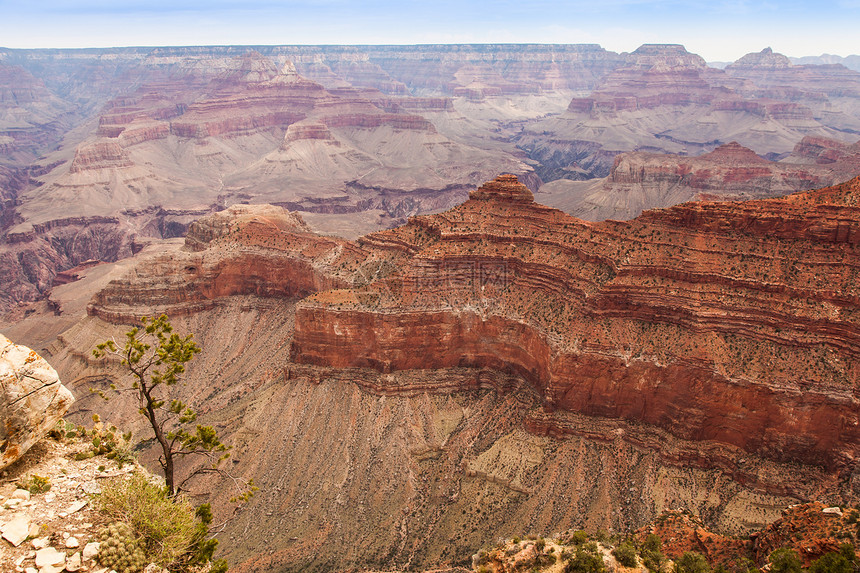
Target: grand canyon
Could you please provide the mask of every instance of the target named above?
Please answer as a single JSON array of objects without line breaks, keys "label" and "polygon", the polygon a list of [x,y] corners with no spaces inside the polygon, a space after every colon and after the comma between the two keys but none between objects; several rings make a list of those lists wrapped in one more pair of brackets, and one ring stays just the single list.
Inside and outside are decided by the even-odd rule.
[{"label": "grand canyon", "polygon": [[[230,443],[232,472],[260,489],[246,504],[235,504],[230,484],[213,475],[201,478],[197,498],[225,517],[219,552],[235,571],[418,570],[472,566],[472,555],[500,539],[578,529],[630,535],[670,509],[679,528],[711,528],[727,539],[757,531],[756,566],[764,566],[792,519],[815,520],[822,507],[860,504],[860,323],[860,72],[839,63],[794,61],[767,48],[718,69],[678,44],[648,44],[626,54],[591,45],[498,45],[193,47],[72,50],[0,50],[0,302],[2,334],[47,358],[76,399],[66,418],[81,423],[98,414],[146,439],[136,400],[113,400],[108,411],[97,394],[124,376],[121,363],[92,355],[96,343],[121,336],[142,317],[167,314],[178,331],[193,333],[203,351],[189,366],[179,395]],[[150,443],[142,442],[137,452],[144,465],[158,465]]]}]

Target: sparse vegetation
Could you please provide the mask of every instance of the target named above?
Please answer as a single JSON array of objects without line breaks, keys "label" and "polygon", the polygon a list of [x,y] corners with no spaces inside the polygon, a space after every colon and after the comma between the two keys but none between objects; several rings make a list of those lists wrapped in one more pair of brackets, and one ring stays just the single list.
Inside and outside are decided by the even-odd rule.
[{"label": "sparse vegetation", "polygon": [[[135,460],[131,447],[131,433],[120,434],[116,426],[112,425],[106,428],[96,413],[92,418],[94,425],[90,431],[79,425],[72,433],[67,431],[66,435],[72,434],[85,441],[89,440],[90,446],[88,451],[79,453],[74,457],[78,460],[86,459],[101,455],[116,462],[119,467],[123,467],[126,463],[131,463]],[[72,424],[65,422],[67,428]]]},{"label": "sparse vegetation", "polygon": [[26,476],[17,482],[17,487],[29,491],[30,494],[38,494],[48,492],[51,488],[50,478],[41,476],[35,474],[31,474]]},{"label": "sparse vegetation", "polygon": [[[131,387],[123,389],[136,392],[142,415],[146,418],[161,449],[159,461],[163,470],[168,494],[172,497],[178,494],[186,483],[197,475],[210,472],[223,473],[217,466],[227,455],[227,446],[221,442],[215,430],[210,426],[197,425],[193,431],[188,428],[197,420],[196,412],[178,399],[169,397],[170,388],[180,383],[180,377],[185,371],[185,365],[200,351],[191,334],[182,337],[175,333],[167,317],[163,315],[155,319],[146,317],[141,319],[142,327],[135,327],[126,333],[125,345],[121,347],[112,339],[99,344],[93,352],[97,358],[110,354],[118,356],[132,377]],[[178,459],[192,455],[205,457],[205,464],[199,467],[179,483],[175,483],[175,464]],[[112,390],[122,391],[113,383]]]},{"label": "sparse vegetation", "polygon": [[674,573],[711,573],[712,570],[704,556],[697,552],[685,552],[680,559],[677,560],[674,565]]},{"label": "sparse vegetation", "polygon": [[660,537],[654,534],[649,534],[645,539],[642,545],[641,554],[643,563],[647,569],[653,573],[659,572],[662,568],[665,562],[665,558],[662,552],[662,543]]},{"label": "sparse vegetation", "polygon": [[612,551],[613,556],[617,559],[619,563],[625,567],[635,567],[637,564],[637,556],[635,547],[629,541],[625,541]]},{"label": "sparse vegetation", "polygon": [[782,548],[772,552],[769,558],[771,566],[770,573],[801,573],[801,563],[797,552],[789,548]]},{"label": "sparse vegetation", "polygon": [[809,573],[853,573],[856,569],[856,557],[852,544],[843,544],[838,552],[827,553],[811,564],[808,570]]},{"label": "sparse vegetation", "polygon": [[[213,519],[208,504],[195,509],[185,499],[168,496],[164,488],[152,483],[142,473],[134,473],[129,476],[107,480],[100,495],[95,496],[97,509],[111,520],[111,524],[103,530],[101,536],[106,549],[98,554],[102,565],[113,568],[119,573],[136,573],[151,562],[173,571],[187,571],[192,567],[209,562],[217,545],[217,540],[208,538],[208,527]],[[220,560],[216,566],[225,571],[226,564]]]},{"label": "sparse vegetation", "polygon": [[579,545],[573,558],[567,564],[564,569],[564,573],[602,573],[606,570],[604,564],[596,543],[591,542]]}]

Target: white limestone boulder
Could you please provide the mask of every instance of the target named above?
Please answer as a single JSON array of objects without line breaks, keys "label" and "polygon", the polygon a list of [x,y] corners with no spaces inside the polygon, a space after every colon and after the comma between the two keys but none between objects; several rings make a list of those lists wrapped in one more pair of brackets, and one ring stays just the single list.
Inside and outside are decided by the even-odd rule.
[{"label": "white limestone boulder", "polygon": [[0,470],[15,461],[44,436],[65,413],[74,401],[72,393],[60,383],[57,372],[40,356],[29,348],[15,344],[0,334],[0,429]]}]

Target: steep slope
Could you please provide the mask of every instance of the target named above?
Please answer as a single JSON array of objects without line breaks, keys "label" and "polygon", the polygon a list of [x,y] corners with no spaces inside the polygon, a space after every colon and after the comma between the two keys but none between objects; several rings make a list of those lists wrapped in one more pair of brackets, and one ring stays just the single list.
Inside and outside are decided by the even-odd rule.
[{"label": "steep slope", "polygon": [[[87,388],[105,385],[121,371],[87,357],[97,340],[119,335],[136,316],[165,311],[183,331],[197,332],[205,354],[191,368],[183,396],[230,437],[239,473],[258,482],[264,491],[228,526],[229,558],[244,572],[356,566],[386,568],[462,562],[489,538],[573,527],[628,529],[653,518],[665,507],[686,507],[728,532],[763,527],[791,500],[825,499],[829,503],[855,503],[860,481],[853,472],[858,440],[856,296],[858,182],[775,200],[692,204],[647,213],[632,222],[589,224],[534,203],[530,192],[508,175],[475,190],[470,201],[443,214],[413,218],[408,225],[351,242],[314,236],[299,220],[276,209],[244,206],[193,225],[184,250],[151,258],[97,294],[85,319],[47,348],[78,394],[81,414],[100,407]],[[134,403],[117,403],[113,411],[133,419]]]},{"label": "steep slope", "polygon": [[[299,219],[274,208],[247,206],[210,216],[192,226],[183,250],[152,256],[102,290],[90,305],[89,314],[45,349],[78,396],[77,415],[83,419],[105,407],[88,389],[105,387],[123,372],[118,365],[94,360],[89,353],[95,342],[123,333],[136,316],[166,311],[180,332],[195,332],[204,354],[192,363],[180,395],[228,437],[237,474],[255,478],[262,491],[232,519],[222,537],[229,558],[238,571],[287,571],[310,568],[410,568],[466,561],[489,538],[572,528],[628,530],[656,517],[666,507],[687,507],[723,530],[740,532],[766,525],[794,500],[825,499],[830,503],[854,503],[858,494],[853,468],[857,411],[855,296],[857,183],[765,202],[689,204],[625,223],[588,224],[532,202],[531,193],[509,176],[474,191],[471,200],[447,213],[413,218],[409,225],[352,242],[313,235]],[[110,415],[135,421],[133,401],[113,400]],[[229,507],[226,490],[215,481],[204,484],[218,507]]]},{"label": "steep slope", "polygon": [[633,222],[586,223],[532,202],[531,193],[511,176],[503,176],[472,193],[470,201],[444,214],[414,218],[407,227],[366,237],[365,242],[402,248],[413,256],[398,274],[359,289],[313,294],[298,305],[292,352],[294,361],[340,368],[370,368],[383,372],[461,367],[496,369],[521,375],[541,394],[546,413],[530,423],[533,430],[565,433],[567,412],[648,424],[690,443],[707,442],[727,452],[707,462],[721,465],[736,452],[754,453],[780,461],[817,465],[849,477],[858,455],[858,342],[856,277],[858,272],[858,180],[816,192],[767,201],[690,203],[667,210],[647,212]]},{"label": "steep slope", "polygon": [[65,132],[73,122],[76,115],[74,107],[71,103],[62,99],[47,89],[43,82],[21,67],[7,64],[0,59],[0,166],[6,165],[18,167],[25,166],[46,151],[57,145]]}]

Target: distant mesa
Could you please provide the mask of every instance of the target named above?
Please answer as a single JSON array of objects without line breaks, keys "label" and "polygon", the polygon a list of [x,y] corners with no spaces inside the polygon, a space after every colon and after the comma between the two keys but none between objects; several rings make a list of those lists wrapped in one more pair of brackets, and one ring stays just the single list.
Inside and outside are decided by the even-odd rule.
[{"label": "distant mesa", "polygon": [[630,64],[643,68],[651,68],[655,66],[672,67],[707,68],[707,63],[701,56],[688,52],[682,44],[644,44],[630,54]]},{"label": "distant mesa", "polygon": [[735,62],[727,66],[727,70],[743,68],[754,68],[765,69],[763,68],[778,69],[787,68],[793,66],[788,57],[779,53],[774,53],[769,46],[760,52],[746,54]]}]

